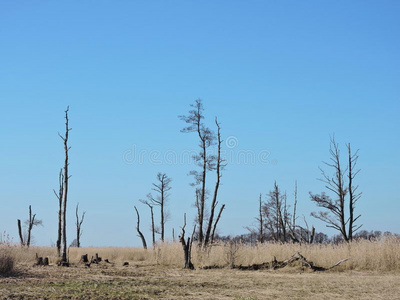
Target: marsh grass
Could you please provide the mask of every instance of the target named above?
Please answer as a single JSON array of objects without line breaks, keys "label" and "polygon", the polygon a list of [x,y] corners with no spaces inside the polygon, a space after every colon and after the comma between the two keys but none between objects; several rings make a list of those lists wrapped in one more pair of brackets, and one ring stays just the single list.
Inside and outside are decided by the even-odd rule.
[{"label": "marsh grass", "polygon": [[[381,240],[370,241],[366,240],[355,241],[349,244],[345,243],[336,245],[332,244],[290,244],[268,243],[253,246],[241,244],[217,243],[206,251],[200,249],[193,245],[192,260],[196,267],[201,267],[214,265],[224,267],[228,267],[233,263],[237,265],[248,265],[268,262],[274,259],[283,260],[290,258],[294,253],[299,252],[317,265],[325,267],[331,266],[340,260],[346,258],[351,259],[333,270],[340,271],[348,270],[371,271],[400,271],[400,239],[388,237]],[[94,247],[80,248],[69,248],[69,257],[71,262],[78,262],[82,254],[88,254],[89,258],[97,253],[104,259],[108,257],[110,261],[118,263],[125,262],[140,262],[144,264],[153,264],[167,266],[181,267],[183,263],[183,252],[180,243],[167,242],[158,245],[153,249],[107,247],[99,248]],[[33,263],[37,252],[38,256],[49,257],[50,263],[54,263],[58,260],[55,248],[45,247],[33,247],[26,249],[17,247],[12,251],[16,261],[24,263]]]}]

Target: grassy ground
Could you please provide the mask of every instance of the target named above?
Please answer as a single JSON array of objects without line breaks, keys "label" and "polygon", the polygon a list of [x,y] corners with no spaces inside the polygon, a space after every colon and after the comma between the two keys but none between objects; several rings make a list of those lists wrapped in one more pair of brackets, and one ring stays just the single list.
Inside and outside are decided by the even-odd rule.
[{"label": "grassy ground", "polygon": [[33,267],[27,264],[18,264],[17,273],[10,277],[0,277],[0,299],[322,299],[399,299],[400,291],[400,274],[391,272],[352,271],[315,273],[305,272],[295,268],[289,268],[276,271],[245,271],[226,269],[189,271],[178,267],[149,264],[145,262],[132,263],[127,267],[123,267],[121,263],[93,265],[89,268],[78,264],[68,268],[53,265],[45,267]]},{"label": "grassy ground", "polygon": [[[256,246],[221,244],[214,245],[208,252],[194,248],[193,261],[197,269],[192,271],[182,269],[183,255],[181,246],[177,243],[165,243],[147,251],[139,248],[69,248],[70,267],[57,267],[57,249],[48,247],[31,247],[27,249],[11,244],[0,245],[0,257],[7,258],[0,261],[7,262],[11,256],[17,268],[11,276],[0,277],[0,299],[386,299],[400,299],[400,239],[385,239],[380,241],[359,241],[348,244],[331,245],[265,244]],[[279,270],[247,271],[225,268],[231,264],[246,265],[271,261],[275,257],[279,260],[289,259],[297,251],[301,252],[307,259],[322,267],[329,267],[344,258],[351,258],[333,270],[325,272],[311,272],[304,269],[299,262]],[[109,259],[112,263],[108,264],[103,261],[99,265],[92,264],[90,268],[78,263],[82,254],[88,254],[90,258],[97,253],[104,259]],[[49,257],[51,266],[33,267],[36,254],[43,257]],[[218,266],[222,268],[205,270],[203,266]],[[129,261],[129,267],[122,266],[125,261]]]}]

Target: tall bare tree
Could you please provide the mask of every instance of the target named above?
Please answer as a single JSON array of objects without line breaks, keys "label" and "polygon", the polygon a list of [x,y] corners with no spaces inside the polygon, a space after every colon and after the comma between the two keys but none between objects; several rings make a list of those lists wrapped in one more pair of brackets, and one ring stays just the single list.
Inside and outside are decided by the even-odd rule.
[{"label": "tall bare tree", "polygon": [[153,247],[155,246],[156,242],[155,234],[156,232],[154,219],[154,215],[152,202],[145,200],[141,200],[143,199],[139,200],[139,201],[146,205],[150,208],[151,218],[151,223],[152,239]]},{"label": "tall bare tree", "polygon": [[161,241],[164,241],[165,237],[165,224],[167,220],[166,204],[170,195],[169,192],[171,189],[170,182],[171,184],[172,179],[168,177],[165,173],[157,173],[157,183],[153,183],[153,187],[152,190],[158,194],[154,197],[150,192],[147,196],[148,198],[148,202],[160,207],[160,218],[161,216],[160,227]]},{"label": "tall bare tree", "polygon": [[[198,231],[198,239],[199,245],[206,247],[213,239],[218,222],[226,205],[221,206],[217,217],[215,220],[216,210],[218,206],[218,194],[222,175],[221,172],[224,167],[221,151],[222,140],[221,139],[221,129],[220,124],[216,117],[215,122],[217,129],[217,136],[209,128],[204,125],[204,108],[201,100],[197,99],[191,106],[188,116],[180,116],[180,119],[186,122],[189,125],[180,131],[185,133],[192,132],[198,133],[200,152],[194,158],[201,170],[200,172],[194,170],[189,173],[195,177],[194,187],[196,185],[196,197],[195,206],[197,209],[197,215],[196,220]],[[216,181],[213,196],[208,210],[206,205],[207,199],[207,191],[206,184],[207,172],[216,170]],[[215,144],[217,140],[217,155],[213,155],[209,153],[209,147]]]},{"label": "tall bare tree", "polygon": [[59,189],[58,194],[54,189],[53,191],[58,200],[59,204],[58,215],[58,232],[56,245],[57,249],[58,256],[61,256],[61,250],[62,230],[62,221],[63,193],[63,188],[64,180],[63,169],[60,169],[59,176]]},{"label": "tall bare tree", "polygon": [[134,206],[135,212],[136,210],[137,218],[137,224],[136,229],[138,234],[139,235],[137,236],[141,238],[142,244],[144,249],[147,249],[147,244],[144,236],[140,229],[140,217],[139,212],[136,206]]},{"label": "tall bare tree", "polygon": [[69,131],[72,129],[69,126],[69,117],[68,119],[69,105],[65,111],[65,134],[63,137],[59,132],[58,134],[63,141],[64,145],[64,153],[65,155],[63,173],[64,171],[63,177],[63,181],[62,204],[62,217],[61,221],[62,233],[62,239],[61,244],[62,242],[61,265],[68,265],[67,249],[66,228],[66,215],[68,195],[68,183],[70,176],[68,175],[69,159],[68,153],[71,147],[68,146]]},{"label": "tall bare tree", "polygon": [[198,223],[198,235],[199,243],[203,245],[204,237],[204,222],[206,198],[206,173],[213,168],[214,161],[214,157],[207,153],[208,148],[213,144],[215,137],[212,131],[203,124],[204,114],[204,108],[201,100],[197,99],[194,104],[190,105],[192,108],[187,116],[180,116],[180,119],[187,123],[189,125],[182,129],[181,132],[188,133],[194,132],[198,135],[200,142],[199,144],[200,148],[199,154],[193,157],[201,168],[201,172],[196,171],[192,171],[189,173],[195,177],[195,185],[199,185],[198,217],[197,219]]},{"label": "tall bare tree", "polygon": [[209,217],[207,229],[204,242],[204,245],[207,246],[210,241],[211,239],[212,241],[212,229],[214,225],[216,228],[216,223],[214,223],[214,220],[215,210],[218,204],[217,200],[221,177],[222,177],[221,170],[222,170],[224,166],[223,164],[223,160],[221,156],[221,145],[222,143],[220,129],[220,125],[216,117],[215,122],[215,123],[217,127],[217,155],[215,160],[216,162],[215,171],[216,169],[216,180],[213,197],[210,209],[210,217]]},{"label": "tall bare tree", "polygon": [[79,218],[79,202],[76,207],[76,231],[77,235],[76,240],[76,245],[79,249],[80,247],[80,239],[82,235],[83,231],[82,230],[82,225],[84,221],[84,219],[86,212],[83,212],[81,218]]},{"label": "tall bare tree", "polygon": [[[359,172],[354,170],[358,159],[358,151],[353,155],[351,152],[350,144],[348,144],[348,164],[346,168],[342,166],[340,158],[340,152],[338,144],[332,136],[330,142],[330,163],[324,162],[324,164],[333,169],[333,175],[328,175],[324,170],[320,168],[323,177],[321,180],[326,184],[325,187],[335,195],[335,200],[323,192],[320,194],[314,194],[310,193],[311,200],[319,207],[326,209],[325,211],[313,212],[312,216],[326,223],[326,226],[339,231],[344,241],[348,242],[352,240],[354,232],[359,229],[362,225],[358,226],[354,223],[359,219],[360,215],[356,217],[354,215],[355,204],[362,194],[357,192],[358,186],[353,185],[354,179]],[[349,212],[346,212],[346,201],[347,195],[349,204]],[[345,176],[348,171],[348,184],[346,187]],[[349,213],[349,217],[345,216]]]},{"label": "tall bare tree", "polygon": [[353,169],[356,168],[358,157],[359,159],[358,153],[358,149],[353,155],[351,151],[351,147],[350,143],[347,144],[348,154],[348,180],[349,202],[349,220],[348,237],[351,242],[353,238],[353,233],[354,233],[363,226],[354,224],[362,215],[355,216],[354,214],[355,206],[356,202],[360,199],[362,193],[358,191],[359,185],[354,186],[353,181],[361,169],[355,170]]}]

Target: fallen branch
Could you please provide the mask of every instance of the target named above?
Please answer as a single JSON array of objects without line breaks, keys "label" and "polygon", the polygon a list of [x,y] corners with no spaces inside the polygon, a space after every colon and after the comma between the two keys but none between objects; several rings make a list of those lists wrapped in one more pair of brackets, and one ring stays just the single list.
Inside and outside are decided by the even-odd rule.
[{"label": "fallen branch", "polygon": [[[241,265],[236,265],[232,266],[233,269],[244,270],[275,270],[283,268],[297,261],[301,261],[303,267],[305,267],[313,271],[327,271],[332,269],[338,266],[344,262],[350,259],[350,258],[343,259],[338,262],[332,266],[328,268],[317,266],[315,266],[313,262],[308,260],[298,252],[288,259],[283,261],[279,261],[275,258],[270,262],[266,262],[259,264],[254,264],[245,266]],[[215,265],[211,266],[206,266],[202,269],[218,269],[223,267]]]}]

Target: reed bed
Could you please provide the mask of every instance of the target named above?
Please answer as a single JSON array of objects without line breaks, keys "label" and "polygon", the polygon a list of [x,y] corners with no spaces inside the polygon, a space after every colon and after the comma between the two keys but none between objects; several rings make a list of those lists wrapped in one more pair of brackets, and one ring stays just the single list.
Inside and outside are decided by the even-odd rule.
[{"label": "reed bed", "polygon": [[[387,237],[380,240],[358,240],[351,243],[333,244],[290,244],[268,243],[252,245],[225,243],[218,243],[205,250],[201,250],[193,243],[192,260],[196,267],[213,266],[248,265],[268,262],[274,259],[281,260],[287,259],[298,252],[319,266],[328,267],[345,258],[351,259],[333,270],[340,271],[351,270],[368,271],[400,271],[400,238]],[[88,254],[89,258],[97,253],[103,258],[115,263],[128,262],[141,262],[147,264],[155,264],[167,266],[182,267],[183,263],[183,252],[180,243],[167,242],[158,244],[153,248],[145,250],[141,248],[98,247],[74,248],[69,248],[69,258],[72,263],[78,262],[82,254]],[[31,247],[27,249],[12,245],[12,252],[17,263],[34,263],[36,255],[49,258],[51,263],[56,263],[58,259],[56,249],[49,247]],[[6,251],[0,247],[0,253]]]}]

